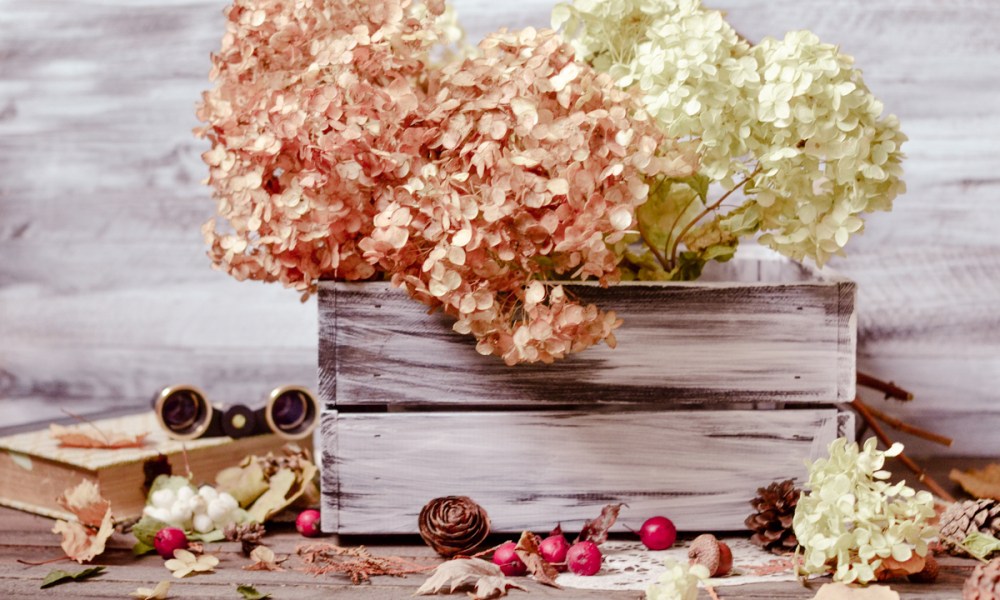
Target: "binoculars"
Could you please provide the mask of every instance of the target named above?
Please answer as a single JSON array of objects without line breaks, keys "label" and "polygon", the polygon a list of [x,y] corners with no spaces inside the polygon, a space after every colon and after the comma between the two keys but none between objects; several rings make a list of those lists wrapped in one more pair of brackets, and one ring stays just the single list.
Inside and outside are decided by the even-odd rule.
[{"label": "binoculars", "polygon": [[153,400],[153,410],[161,426],[171,438],[179,440],[192,440],[204,437],[222,437],[240,438],[269,433],[274,433],[288,440],[298,440],[307,437],[317,425],[319,411],[315,397],[304,387],[285,386],[274,389],[269,396],[264,407],[254,410],[240,404],[226,408],[212,405],[201,390],[193,386],[181,385],[164,388]]}]

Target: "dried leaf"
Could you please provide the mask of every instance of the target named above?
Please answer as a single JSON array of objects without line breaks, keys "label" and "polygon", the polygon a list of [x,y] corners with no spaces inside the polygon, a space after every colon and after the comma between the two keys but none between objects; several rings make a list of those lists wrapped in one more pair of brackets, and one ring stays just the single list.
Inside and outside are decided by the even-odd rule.
[{"label": "dried leaf", "polygon": [[43,589],[73,581],[79,581],[100,575],[104,572],[105,566],[99,566],[85,569],[81,571],[73,573],[62,570],[54,570],[48,573],[45,577],[40,588]]},{"label": "dried leaf", "polygon": [[620,503],[616,504],[608,504],[602,510],[600,516],[586,523],[582,529],[575,542],[584,541],[591,541],[598,545],[606,541],[608,537],[608,532],[615,522],[621,509],[625,504]]},{"label": "dried leaf", "polygon": [[979,470],[960,471],[954,468],[949,474],[949,478],[958,483],[971,495],[979,499],[987,498],[996,500],[1000,500],[1000,463],[992,463]]},{"label": "dried leaf", "polygon": [[270,548],[260,545],[253,549],[250,554],[250,558],[255,562],[242,568],[245,570],[254,571],[283,571],[284,569],[279,564],[286,561],[287,557],[278,559],[275,554]]},{"label": "dried leaf", "polygon": [[211,555],[205,554],[198,556],[187,550],[182,549],[174,550],[174,558],[169,560],[165,561],[164,566],[173,573],[174,578],[181,578],[193,573],[213,571],[215,566],[219,564],[219,559]]},{"label": "dried leaf", "polygon": [[92,426],[83,426],[65,427],[55,424],[50,424],[50,435],[59,441],[61,446],[78,448],[99,449],[112,449],[135,448],[144,447],[145,439],[149,434],[148,432],[133,435],[112,431],[106,431],[98,430]]},{"label": "dried leaf", "polygon": [[854,587],[839,583],[827,583],[820,587],[813,600],[900,600],[899,594],[887,586],[881,585],[870,585],[866,587]]},{"label": "dried leaf", "polygon": [[483,600],[505,596],[509,588],[526,589],[504,576],[499,566],[481,559],[471,558],[472,559],[461,558],[448,561],[438,566],[413,595],[430,595],[444,593],[451,593],[461,590],[474,590],[474,598]]},{"label": "dried leaf", "polygon": [[140,600],[165,600],[168,596],[169,589],[171,584],[168,580],[163,580],[158,583],[155,588],[139,588],[130,594],[131,596]]},{"label": "dried leaf", "polygon": [[878,570],[880,577],[889,579],[906,577],[908,575],[923,572],[926,562],[926,557],[913,553],[907,561],[899,561],[891,557],[883,559]]},{"label": "dried leaf", "polygon": [[58,500],[59,504],[76,516],[78,521],[69,521],[58,520],[51,532],[63,535],[61,546],[68,556],[80,563],[87,562],[104,552],[106,542],[114,530],[110,502],[100,496],[99,487],[91,481],[85,480],[72,489],[68,490]]},{"label": "dried leaf", "polygon": [[259,592],[254,586],[245,584],[237,586],[237,592],[241,594],[244,600],[268,600],[272,598],[272,594],[263,593]]},{"label": "dried leaf", "polygon": [[1000,540],[989,534],[985,534],[976,530],[968,536],[958,545],[972,556],[984,561],[988,559],[993,553],[1000,552]]},{"label": "dried leaf", "polygon": [[231,467],[223,470],[216,476],[216,487],[218,491],[228,493],[234,497],[241,506],[246,507],[250,505],[268,490],[269,486],[262,468],[257,461],[251,461],[244,466]]},{"label": "dried leaf", "polygon": [[541,540],[537,535],[529,531],[524,531],[515,549],[516,554],[525,564],[528,570],[539,583],[557,588],[562,588],[554,581],[558,576],[558,570],[541,556],[539,547]]}]

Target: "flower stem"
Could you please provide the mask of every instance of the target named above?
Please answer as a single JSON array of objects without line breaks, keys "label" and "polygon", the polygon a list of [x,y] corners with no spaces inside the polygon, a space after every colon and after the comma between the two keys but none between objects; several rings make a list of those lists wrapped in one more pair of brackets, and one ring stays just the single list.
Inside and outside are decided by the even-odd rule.
[{"label": "flower stem", "polygon": [[706,216],[719,207],[731,194],[745,185],[762,170],[759,164],[754,170],[741,181],[732,188],[726,192],[716,201],[708,206],[684,227],[673,242],[673,246],[670,252],[670,257],[668,261],[669,269],[666,270],[672,270],[676,263],[677,254],[680,244],[683,240],[684,236],[699,222]]}]

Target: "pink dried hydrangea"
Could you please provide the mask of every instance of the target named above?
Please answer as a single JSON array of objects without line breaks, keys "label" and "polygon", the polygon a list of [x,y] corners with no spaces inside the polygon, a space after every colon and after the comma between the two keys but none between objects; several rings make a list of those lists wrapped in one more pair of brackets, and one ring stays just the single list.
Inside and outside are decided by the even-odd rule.
[{"label": "pink dried hydrangea", "polygon": [[204,227],[213,262],[239,279],[278,281],[307,293],[321,277],[352,280],[386,277],[418,300],[456,317],[455,330],[476,336],[480,353],[500,355],[508,364],[552,360],[604,340],[614,344],[615,314],[580,304],[546,279],[595,278],[606,284],[618,281],[617,255],[609,248],[633,226],[635,207],[647,199],[649,177],[690,175],[695,159],[665,139],[652,122],[638,117],[632,98],[587,66],[574,61],[572,49],[551,31],[494,34],[483,41],[476,57],[438,67],[428,58],[434,47],[446,41],[438,18],[444,7],[413,4],[407,1],[351,2],[240,0],[227,12],[229,22],[221,53],[214,57],[216,88],[206,93],[199,114],[214,148],[205,154],[220,214],[232,231],[220,234],[212,221]]}]

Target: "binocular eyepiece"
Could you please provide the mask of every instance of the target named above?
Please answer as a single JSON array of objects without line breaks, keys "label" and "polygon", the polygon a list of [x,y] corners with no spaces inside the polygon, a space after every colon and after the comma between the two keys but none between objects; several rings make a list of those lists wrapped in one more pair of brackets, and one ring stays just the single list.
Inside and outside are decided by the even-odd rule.
[{"label": "binocular eyepiece", "polygon": [[271,392],[264,407],[254,410],[242,405],[236,405],[225,409],[211,404],[201,390],[193,386],[181,385],[164,388],[153,400],[153,409],[160,424],[170,437],[179,440],[190,440],[206,437],[228,436],[234,438],[239,438],[269,433],[274,433],[288,440],[298,440],[309,436],[318,422],[318,406],[315,398],[306,388],[295,386],[285,386],[277,388]]}]

